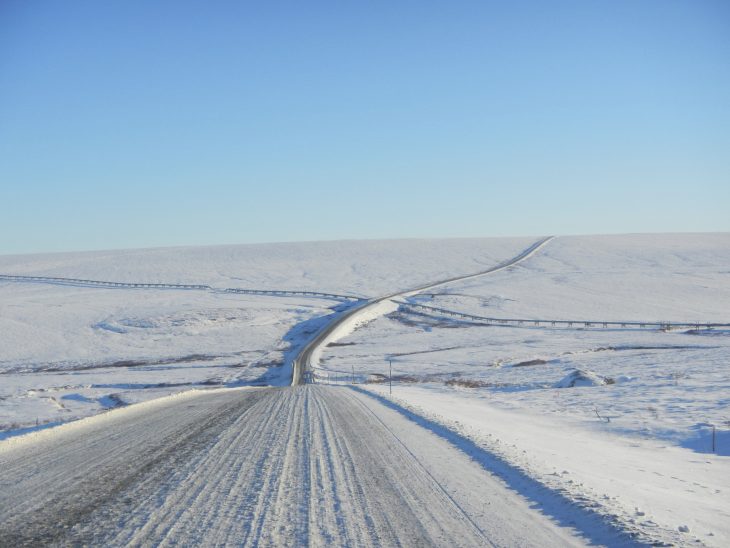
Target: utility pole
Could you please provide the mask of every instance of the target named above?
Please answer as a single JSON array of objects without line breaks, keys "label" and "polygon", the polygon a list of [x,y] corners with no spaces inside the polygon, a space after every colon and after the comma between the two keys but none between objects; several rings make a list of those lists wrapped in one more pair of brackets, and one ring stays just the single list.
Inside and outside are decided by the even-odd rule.
[{"label": "utility pole", "polygon": [[389,359],[389,393],[392,397],[392,361],[393,360]]},{"label": "utility pole", "polygon": [[352,364],[352,384],[355,384],[355,377],[354,368],[354,364]]}]

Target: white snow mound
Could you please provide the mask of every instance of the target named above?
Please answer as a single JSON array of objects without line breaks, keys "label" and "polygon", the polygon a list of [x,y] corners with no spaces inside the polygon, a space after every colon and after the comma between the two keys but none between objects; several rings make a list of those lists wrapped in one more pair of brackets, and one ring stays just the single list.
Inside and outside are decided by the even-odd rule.
[{"label": "white snow mound", "polygon": [[587,370],[575,369],[554,385],[555,388],[563,388],[587,386],[598,386],[612,383],[607,381],[606,377],[602,377],[591,371]]}]

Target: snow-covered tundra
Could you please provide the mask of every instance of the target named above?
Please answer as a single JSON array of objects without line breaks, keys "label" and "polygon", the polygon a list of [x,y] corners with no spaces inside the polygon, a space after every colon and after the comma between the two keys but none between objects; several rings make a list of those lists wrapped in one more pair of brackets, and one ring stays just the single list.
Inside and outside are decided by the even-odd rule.
[{"label": "snow-covered tundra", "polygon": [[[344,330],[319,353],[315,379],[336,384],[357,383],[358,398],[370,396],[451,441],[463,451],[490,467],[508,486],[544,508],[567,502],[647,541],[726,546],[730,539],[730,329],[704,325],[730,323],[730,234],[681,234],[574,237],[557,237],[528,259],[502,271],[398,298],[352,330]],[[191,388],[288,384],[290,357],[333,315],[355,302],[490,268],[527,248],[536,238],[311,243],[184,248],[0,257],[0,274],[139,283],[200,284],[204,289],[102,287],[77,282],[0,278],[0,436],[14,443],[20,433]],[[480,317],[544,321],[492,325],[448,315],[435,309],[466,313]],[[278,290],[327,292],[333,297],[282,293]],[[701,324],[697,327],[657,329],[653,324]],[[647,322],[644,326],[602,326],[602,322]],[[265,290],[260,294],[242,294],[224,290],[234,288]],[[575,321],[575,325],[550,324],[551,320]],[[392,396],[387,379],[393,366]]]}]

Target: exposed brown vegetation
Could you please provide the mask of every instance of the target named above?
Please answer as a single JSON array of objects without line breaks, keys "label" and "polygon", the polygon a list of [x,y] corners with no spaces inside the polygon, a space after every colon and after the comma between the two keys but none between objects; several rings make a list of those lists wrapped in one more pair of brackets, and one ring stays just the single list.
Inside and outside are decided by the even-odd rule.
[{"label": "exposed brown vegetation", "polygon": [[522,367],[538,365],[543,365],[549,362],[545,361],[547,360],[537,359],[532,359],[534,360],[530,360],[517,363],[512,365],[512,367]]},{"label": "exposed brown vegetation", "polygon": [[483,381],[473,379],[453,378],[455,379],[450,379],[444,382],[448,386],[454,386],[468,388],[481,388],[494,386],[494,384]]}]

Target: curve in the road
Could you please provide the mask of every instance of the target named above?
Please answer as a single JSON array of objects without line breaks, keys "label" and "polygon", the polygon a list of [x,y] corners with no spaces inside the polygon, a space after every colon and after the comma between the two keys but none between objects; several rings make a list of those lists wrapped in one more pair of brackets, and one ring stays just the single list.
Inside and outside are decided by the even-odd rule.
[{"label": "curve in the road", "polygon": [[361,303],[334,317],[331,322],[322,327],[309,342],[304,345],[292,361],[292,385],[304,384],[308,379],[307,372],[311,371],[314,365],[313,359],[324,346],[329,343],[334,333],[349,322],[354,322],[360,317],[371,312],[373,308],[391,299],[408,297],[418,293],[458,281],[462,281],[495,273],[518,264],[531,257],[551,241],[555,236],[548,236],[535,242],[516,256],[486,270],[470,274],[457,276],[433,282],[414,288],[393,293]]}]

